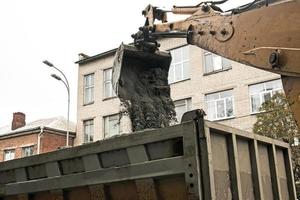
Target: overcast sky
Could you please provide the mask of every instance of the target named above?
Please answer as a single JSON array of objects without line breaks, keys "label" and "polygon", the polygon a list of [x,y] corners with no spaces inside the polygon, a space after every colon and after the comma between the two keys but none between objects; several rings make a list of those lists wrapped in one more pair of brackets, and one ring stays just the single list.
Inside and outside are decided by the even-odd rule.
[{"label": "overcast sky", "polygon": [[[136,32],[139,26],[143,25],[144,19],[140,12],[150,3],[159,7],[169,9],[173,5],[197,5],[200,0],[143,0],[129,1],[112,0],[106,1],[94,0],[3,0],[0,3],[0,65],[1,69],[0,76],[0,127],[11,124],[12,112],[24,112],[28,122],[38,119],[59,116],[66,116],[67,110],[67,94],[66,89],[62,83],[52,78],[49,74],[57,72],[41,63],[46,58],[63,71],[68,78],[71,86],[71,120],[76,122],[77,94],[77,65],[73,63],[78,59],[78,53],[84,53],[91,56],[118,47],[121,42],[132,42],[130,35]],[[247,3],[252,0],[231,0],[221,7],[226,9]]]}]

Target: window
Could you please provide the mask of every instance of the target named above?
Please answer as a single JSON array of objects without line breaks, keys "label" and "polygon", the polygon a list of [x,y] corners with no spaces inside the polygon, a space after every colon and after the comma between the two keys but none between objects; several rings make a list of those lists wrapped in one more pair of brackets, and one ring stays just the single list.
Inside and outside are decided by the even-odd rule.
[{"label": "window", "polygon": [[107,98],[116,96],[116,95],[113,89],[112,84],[112,68],[110,69],[104,70],[104,97]]},{"label": "window", "polygon": [[15,158],[15,150],[13,149],[9,150],[4,150],[4,161],[6,161],[11,160]]},{"label": "window", "polygon": [[177,100],[179,101],[174,101],[175,108],[177,121],[179,124],[181,121],[181,119],[184,113],[190,110],[191,110],[191,98],[187,98],[189,99]]},{"label": "window", "polygon": [[282,90],[282,84],[280,79],[276,80],[275,80],[257,84],[249,86],[250,99],[251,105],[251,113],[255,113],[259,112],[259,109],[264,102],[271,99],[272,96],[277,92],[283,91]]},{"label": "window", "polygon": [[169,71],[169,75],[168,79],[169,83],[173,83],[176,82],[190,78],[189,67],[189,46],[185,46],[174,50],[171,50],[172,60]]},{"label": "window", "polygon": [[94,140],[94,121],[92,118],[91,120],[87,120],[83,122],[84,130],[84,143],[91,142],[95,141]]},{"label": "window", "polygon": [[214,54],[210,52],[205,52],[204,55],[204,71],[205,73],[209,73],[229,69],[231,68],[231,64],[230,60],[229,60],[218,55]]},{"label": "window", "polygon": [[84,78],[84,104],[86,104],[93,103],[94,99],[94,74],[88,74],[90,75],[85,75]]},{"label": "window", "polygon": [[119,114],[115,115],[104,117],[104,130],[105,138],[111,137],[119,134],[120,130],[119,129],[120,122],[119,124],[119,115],[117,115]]},{"label": "window", "polygon": [[294,139],[292,145],[293,146],[299,146],[299,138],[297,137],[292,138]]},{"label": "window", "polygon": [[22,157],[32,156],[34,153],[34,146],[29,146],[27,147],[23,147],[22,150]]},{"label": "window", "polygon": [[210,120],[219,120],[234,117],[233,102],[234,101],[233,94],[233,90],[226,90],[228,91],[216,92],[218,93],[207,94],[205,98],[206,98],[207,110],[207,118]]}]

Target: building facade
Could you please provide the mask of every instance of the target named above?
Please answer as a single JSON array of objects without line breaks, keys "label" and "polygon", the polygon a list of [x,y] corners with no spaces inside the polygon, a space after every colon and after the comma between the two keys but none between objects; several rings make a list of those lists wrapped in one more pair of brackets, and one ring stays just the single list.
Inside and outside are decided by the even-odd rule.
[{"label": "building facade", "polygon": [[[191,45],[187,45],[185,39],[165,39],[160,41],[162,50],[170,51],[172,55],[172,62],[169,72],[169,83],[171,87],[171,96],[175,104],[178,121],[180,121],[182,114],[188,110],[201,108],[205,110],[208,120],[216,121],[230,126],[249,131],[251,131],[252,127],[256,120],[256,114],[262,102],[268,99],[276,92],[283,89],[279,75],[254,68],[226,59]],[[112,89],[111,82],[111,78],[114,55],[117,49],[115,49],[90,57],[85,55],[80,57],[80,60],[76,62],[79,66],[78,75],[78,96],[77,119],[77,136],[75,141],[75,145],[111,137],[118,134],[130,132],[130,120],[124,116],[119,121],[120,102]]]},{"label": "building facade", "polygon": [[[7,126],[0,128],[0,162],[34,155],[48,152],[56,150],[65,146],[66,144],[66,120],[62,117],[58,117],[46,119],[42,119],[31,122],[26,124],[25,119],[25,114],[18,112],[14,114],[11,126]],[[75,134],[76,127],[74,123],[70,123],[70,135],[69,139],[70,145],[73,145]]]}]

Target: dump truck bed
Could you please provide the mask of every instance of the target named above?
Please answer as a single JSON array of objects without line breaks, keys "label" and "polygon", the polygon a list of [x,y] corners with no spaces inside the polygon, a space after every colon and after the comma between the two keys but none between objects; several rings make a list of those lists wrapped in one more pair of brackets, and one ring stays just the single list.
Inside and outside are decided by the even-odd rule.
[{"label": "dump truck bed", "polygon": [[0,199],[7,200],[23,199],[46,200],[50,199],[71,200],[142,200],[156,200],[215,199],[219,200],[228,199],[292,199],[296,200],[289,145],[283,142],[264,137],[208,121],[204,121],[202,117],[193,117],[181,124],[170,127],[152,130],[147,130],[71,148],[25,158],[0,163]]}]

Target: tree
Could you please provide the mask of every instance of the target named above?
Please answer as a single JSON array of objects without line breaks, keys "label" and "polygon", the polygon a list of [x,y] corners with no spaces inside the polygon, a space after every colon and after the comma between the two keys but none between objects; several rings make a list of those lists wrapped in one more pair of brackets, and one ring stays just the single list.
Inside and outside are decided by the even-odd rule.
[{"label": "tree", "polygon": [[257,114],[257,121],[254,125],[253,130],[254,133],[258,134],[277,139],[281,139],[285,141],[290,143],[291,147],[292,157],[293,166],[294,170],[295,181],[300,181],[300,147],[295,144],[294,139],[299,137],[299,131],[297,126],[295,122],[287,100],[283,93],[275,93],[271,99],[262,104],[260,108],[260,113]]}]

